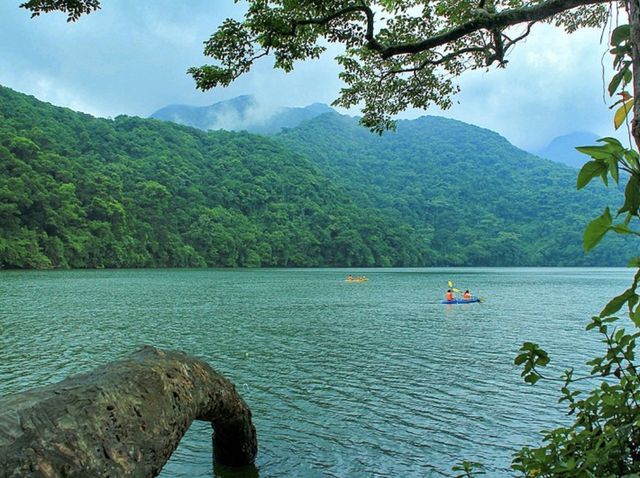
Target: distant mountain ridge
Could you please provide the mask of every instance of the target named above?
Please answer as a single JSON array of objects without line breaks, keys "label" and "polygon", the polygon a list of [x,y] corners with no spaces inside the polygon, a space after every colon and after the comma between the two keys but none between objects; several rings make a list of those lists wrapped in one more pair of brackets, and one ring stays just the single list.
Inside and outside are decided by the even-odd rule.
[{"label": "distant mountain ridge", "polygon": [[591,159],[586,155],[581,153],[574,148],[581,146],[593,145],[600,136],[591,132],[579,131],[574,132],[554,138],[548,145],[541,149],[533,152],[538,156],[578,169]]},{"label": "distant mountain ridge", "polygon": [[153,113],[150,118],[158,119],[206,130],[246,131],[258,134],[274,134],[285,128],[295,127],[304,121],[328,112],[336,112],[330,106],[318,102],[305,107],[281,107],[274,109],[265,107],[257,102],[254,96],[244,95],[207,106],[200,107],[185,105],[171,105],[163,108]]}]

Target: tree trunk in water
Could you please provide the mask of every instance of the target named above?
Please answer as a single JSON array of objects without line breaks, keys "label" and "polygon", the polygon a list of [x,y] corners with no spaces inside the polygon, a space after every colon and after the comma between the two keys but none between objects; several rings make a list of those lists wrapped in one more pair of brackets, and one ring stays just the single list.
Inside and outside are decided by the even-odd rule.
[{"label": "tree trunk in water", "polygon": [[194,419],[211,422],[214,430],[214,447],[216,459],[222,464],[234,466],[252,464],[257,452],[256,432],[251,420],[251,413],[232,383],[217,373],[205,362],[181,353],[145,347],[125,360],[108,364],[89,373],[70,377],[59,383],[0,398],[0,477],[102,477],[111,476],[152,477],[158,475]]}]

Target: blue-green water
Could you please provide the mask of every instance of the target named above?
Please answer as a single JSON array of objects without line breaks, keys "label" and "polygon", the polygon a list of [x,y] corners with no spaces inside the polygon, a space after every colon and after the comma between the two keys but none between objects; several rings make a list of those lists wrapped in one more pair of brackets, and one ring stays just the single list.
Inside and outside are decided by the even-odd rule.
[{"label": "blue-green water", "polygon": [[[161,270],[0,272],[0,395],[56,381],[126,355],[145,344],[181,350],[202,358],[234,382],[252,410],[260,444],[256,465],[260,477],[452,476],[451,467],[464,459],[485,463],[487,476],[508,476],[512,452],[525,444],[537,444],[540,430],[565,420],[555,385],[524,385],[512,361],[523,340],[537,341],[550,353],[555,371],[582,364],[602,348],[595,334],[583,332],[589,317],[630,284],[633,271],[624,269],[519,269],[221,270]],[[162,477],[208,477],[225,472],[212,467],[210,425],[196,421],[163,471]],[[485,303],[449,306],[440,304],[448,279],[486,299]],[[369,282],[345,283],[346,273],[367,274]]]}]

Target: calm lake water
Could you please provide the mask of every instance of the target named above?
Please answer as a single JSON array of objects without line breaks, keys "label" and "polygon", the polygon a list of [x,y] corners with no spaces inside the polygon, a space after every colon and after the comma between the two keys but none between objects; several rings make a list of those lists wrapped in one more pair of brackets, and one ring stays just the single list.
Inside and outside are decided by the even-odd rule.
[{"label": "calm lake water", "polygon": [[[4,395],[56,381],[126,355],[146,344],[184,351],[204,359],[235,383],[252,410],[260,444],[255,469],[234,473],[212,465],[210,426],[196,421],[163,471],[162,477],[363,477],[376,476],[431,477],[452,476],[451,466],[465,459],[485,463],[487,476],[509,476],[512,453],[523,445],[539,443],[540,430],[566,420],[556,384],[524,385],[513,362],[522,341],[536,341],[550,353],[556,374],[568,367],[582,365],[602,349],[596,334],[583,332],[590,316],[598,313],[610,298],[628,288],[634,271],[627,269],[473,269],[413,269],[179,270],[0,272],[0,395]],[[449,306],[440,304],[448,279],[486,299],[484,303]],[[346,283],[346,274],[367,274],[368,283]]]}]

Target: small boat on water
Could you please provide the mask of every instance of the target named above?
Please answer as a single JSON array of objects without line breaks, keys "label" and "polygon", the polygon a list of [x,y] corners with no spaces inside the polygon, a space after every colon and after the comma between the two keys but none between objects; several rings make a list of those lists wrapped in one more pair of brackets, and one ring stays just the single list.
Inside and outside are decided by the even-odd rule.
[{"label": "small boat on water", "polygon": [[345,281],[348,282],[364,282],[368,281],[368,278],[364,276],[355,276],[349,275]]},{"label": "small boat on water", "polygon": [[464,304],[471,303],[482,302],[482,299],[477,297],[472,296],[469,290],[465,290],[461,298],[455,298],[454,293],[460,293],[461,291],[454,287],[454,283],[449,280],[447,284],[449,288],[445,295],[445,299],[440,303],[445,304]]},{"label": "small boat on water", "polygon": [[444,300],[443,299],[442,304],[463,304],[480,302],[482,301],[478,298],[473,298],[469,299],[455,299],[451,301]]}]

